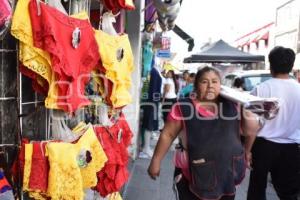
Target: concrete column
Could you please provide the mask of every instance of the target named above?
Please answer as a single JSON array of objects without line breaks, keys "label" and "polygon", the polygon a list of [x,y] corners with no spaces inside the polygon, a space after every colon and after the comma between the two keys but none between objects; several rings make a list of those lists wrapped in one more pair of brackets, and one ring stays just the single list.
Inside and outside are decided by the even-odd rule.
[{"label": "concrete column", "polygon": [[136,1],[135,2],[136,9],[133,11],[128,11],[126,17],[127,22],[126,23],[126,32],[128,33],[133,53],[134,57],[134,70],[132,74],[132,79],[131,94],[133,99],[132,103],[124,108],[124,112],[127,119],[130,127],[134,135],[132,142],[132,147],[131,145],[130,151],[134,160],[137,156],[138,144],[139,126],[140,120],[139,121],[140,113],[140,103],[141,81],[141,26],[143,17],[142,16],[142,9],[144,6],[144,0]]}]

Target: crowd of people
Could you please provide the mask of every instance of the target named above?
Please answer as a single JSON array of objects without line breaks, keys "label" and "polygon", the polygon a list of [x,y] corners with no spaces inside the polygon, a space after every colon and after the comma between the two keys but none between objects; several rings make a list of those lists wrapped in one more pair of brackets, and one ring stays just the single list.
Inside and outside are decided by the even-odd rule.
[{"label": "crowd of people", "polygon": [[[195,74],[184,72],[182,80],[178,82],[173,71],[168,71],[164,82],[162,103],[163,107],[164,128],[161,132],[148,169],[149,176],[154,179],[159,176],[161,163],[176,137],[180,141],[176,149],[174,163],[174,183],[177,199],[182,200],[231,200],[235,199],[236,186],[243,181],[247,167],[251,169],[247,200],[266,200],[267,177],[270,172],[274,188],[280,200],[297,200],[300,188],[300,153],[299,149],[300,139],[300,84],[295,80],[289,78],[289,73],[292,71],[295,59],[295,54],[290,48],[276,47],[269,54],[270,70],[272,78],[262,83],[253,90],[250,94],[266,98],[278,98],[280,108],[275,118],[268,120],[233,102],[220,96],[221,84],[220,72],[212,67],[204,67]],[[245,138],[241,143],[241,135]]]}]

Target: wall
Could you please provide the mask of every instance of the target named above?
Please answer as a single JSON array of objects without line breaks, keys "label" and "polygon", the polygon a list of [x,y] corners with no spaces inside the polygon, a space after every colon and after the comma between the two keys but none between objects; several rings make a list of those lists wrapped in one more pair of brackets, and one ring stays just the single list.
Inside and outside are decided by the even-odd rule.
[{"label": "wall", "polygon": [[129,123],[131,129],[134,135],[132,142],[134,143],[132,145],[130,149],[134,160],[137,155],[138,145],[139,125],[140,121],[139,116],[140,118],[140,103],[141,81],[141,24],[142,19],[141,12],[143,15],[142,9],[142,5],[144,5],[144,0],[139,1],[135,1],[136,10],[127,12],[127,23],[126,30],[129,36],[134,57],[134,71],[132,75],[132,82],[131,93],[133,101],[131,104],[125,107],[124,112]]},{"label": "wall", "polygon": [[274,46],[282,45],[282,46],[290,48],[294,50],[297,54],[295,65],[294,69],[300,69],[300,0],[292,0],[294,1],[289,1],[276,9],[276,22],[274,32]]}]

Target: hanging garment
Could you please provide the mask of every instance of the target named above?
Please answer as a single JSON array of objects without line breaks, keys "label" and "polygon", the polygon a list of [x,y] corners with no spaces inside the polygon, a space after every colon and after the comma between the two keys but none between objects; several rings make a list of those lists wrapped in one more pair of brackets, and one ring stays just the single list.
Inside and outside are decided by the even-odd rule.
[{"label": "hanging garment", "polygon": [[51,125],[52,123],[51,129],[52,127],[52,132],[51,139],[57,140],[65,142],[74,142],[82,135],[73,133],[71,129],[66,125],[66,114],[62,111],[58,110],[54,110],[50,115],[51,115],[52,122]]},{"label": "hanging garment", "polygon": [[101,143],[108,158],[108,160],[104,167],[101,171],[97,173],[98,179],[98,183],[95,189],[102,195],[100,196],[106,196],[111,193],[119,191],[123,185],[127,182],[129,175],[127,167],[129,157],[127,148],[131,143],[132,133],[127,123],[123,114],[121,114],[119,120],[113,126],[109,128],[100,126],[95,126],[94,128],[96,132],[98,138]]},{"label": "hanging garment", "polygon": [[56,143],[52,142],[47,144],[47,154],[49,158],[50,167],[48,183],[48,194],[53,199],[83,199],[83,189],[94,187],[97,183],[97,172],[101,170],[107,160],[107,158],[93,130],[92,126],[88,125],[83,131],[85,132],[80,139],[74,144],[68,143]]},{"label": "hanging garment", "polygon": [[134,10],[135,8],[135,4],[134,6],[133,0],[117,0],[116,2],[119,8],[121,9]]},{"label": "hanging garment", "polygon": [[106,9],[107,7],[107,11],[108,10],[115,12],[119,10],[119,8],[115,1],[116,0],[104,0],[103,2]]},{"label": "hanging garment", "polygon": [[129,104],[132,100],[130,95],[129,90],[131,86],[131,74],[133,70],[133,56],[129,40],[128,35],[124,34],[119,36],[113,36],[106,33],[100,30],[96,30],[96,39],[99,46],[99,51],[101,58],[102,63],[102,67],[101,71],[105,72],[105,77],[113,83],[110,99],[113,107],[116,108],[122,107]]},{"label": "hanging garment", "polygon": [[[94,38],[94,32],[88,20],[75,19],[67,16],[53,8],[43,3],[39,3],[39,7],[35,1],[31,1],[29,4],[29,8],[33,31],[34,45],[49,52],[51,56],[52,68],[57,75],[58,80],[59,94],[58,103],[61,108],[68,112],[74,112],[80,107],[91,104],[90,102],[84,95],[84,87],[89,79],[89,75],[91,71],[97,64],[99,60],[98,46]],[[41,10],[40,15],[38,15],[38,8]]]},{"label": "hanging garment", "polygon": [[180,8],[180,0],[173,0],[167,1],[157,0],[153,0],[153,3],[157,10],[158,19],[160,26],[161,27],[163,31],[172,30],[175,26],[175,21],[178,15]]},{"label": "hanging garment", "polygon": [[[110,97],[112,96],[113,84],[114,86],[113,82],[105,77],[105,73],[103,72],[94,71],[92,74],[92,78],[95,83],[96,85],[97,83],[97,89],[101,96],[104,100],[105,104],[109,105],[113,105]],[[102,67],[103,71],[105,71],[104,67],[103,69]]]},{"label": "hanging garment", "polygon": [[9,4],[8,0],[0,0],[0,28],[5,25],[7,21],[11,18],[12,12],[11,6]]},{"label": "hanging garment", "polygon": [[29,186],[30,177],[32,165],[33,146],[33,144],[25,144],[25,150],[24,148],[25,156],[24,163],[23,182],[23,191],[28,192],[29,196],[34,199],[37,200],[46,200],[47,198],[46,194],[43,193],[39,191],[31,190]]},{"label": "hanging garment", "polygon": [[14,160],[13,165],[11,171],[13,176],[15,180],[17,180],[22,183],[23,183],[24,170],[25,160],[25,144],[29,143],[29,140],[25,138],[22,138],[21,142],[21,146],[20,150],[18,154],[18,157]]},{"label": "hanging garment", "polygon": [[79,127],[79,126],[74,128],[76,128],[74,132],[76,134],[82,134],[84,131],[84,135],[75,143],[75,147],[76,147],[78,152],[82,151],[82,149],[86,149],[90,148],[92,160],[91,161],[88,165],[87,167],[80,168],[83,181],[83,188],[89,188],[93,187],[98,183],[97,179],[96,172],[100,171],[104,166],[107,161],[107,157],[101,145],[96,136],[93,128],[91,124],[87,124],[89,125]]},{"label": "hanging garment", "polygon": [[155,14],[156,14],[156,9],[152,2],[154,0],[146,0],[145,3],[145,5],[149,5],[145,11],[145,25],[147,26],[148,24],[152,24],[156,21],[156,17],[157,18]]},{"label": "hanging garment", "polygon": [[143,46],[143,71],[142,75],[143,77],[147,77],[151,70],[153,58],[153,52],[152,48],[153,46],[151,41],[146,41]]},{"label": "hanging garment", "polygon": [[147,98],[144,102],[148,102],[142,106],[144,113],[142,121],[142,126],[143,128],[148,130],[153,131],[159,130],[159,108],[159,103],[161,99],[161,93],[162,79],[159,72],[158,71],[155,67],[153,67],[150,74],[150,80]]},{"label": "hanging garment", "polygon": [[23,75],[31,79],[32,83],[32,88],[38,93],[43,95],[47,95],[49,88],[48,82],[42,77],[38,74],[25,67],[23,64],[20,64],[19,69],[22,74]]},{"label": "hanging garment", "polygon": [[51,69],[50,67],[51,63],[50,58],[48,53],[38,48],[33,47],[32,28],[28,8],[29,0],[19,0],[16,6],[16,8],[13,16],[11,30],[11,34],[20,41],[19,58],[22,64],[35,73],[39,75],[45,79],[49,84],[51,81]]},{"label": "hanging garment", "polygon": [[6,192],[10,190],[12,190],[12,189],[5,176],[3,172],[3,171],[0,170],[0,194]]},{"label": "hanging garment", "polygon": [[48,185],[48,181],[49,165],[48,159],[45,155],[45,147],[47,143],[45,142],[32,142],[33,150],[31,164],[31,170],[29,179],[29,183],[28,187],[32,190],[39,191],[43,193],[47,192]]}]

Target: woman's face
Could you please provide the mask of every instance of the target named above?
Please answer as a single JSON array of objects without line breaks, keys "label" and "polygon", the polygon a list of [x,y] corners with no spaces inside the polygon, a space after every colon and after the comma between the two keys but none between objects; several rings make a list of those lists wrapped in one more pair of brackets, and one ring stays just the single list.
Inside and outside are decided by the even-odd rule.
[{"label": "woman's face", "polygon": [[198,84],[198,89],[197,93],[199,100],[206,101],[212,101],[216,100],[220,93],[220,91],[221,85],[219,76],[214,72],[213,71],[209,71],[209,72],[204,73],[197,84]]},{"label": "woman's face", "polygon": [[167,78],[172,78],[172,74],[171,71],[168,71],[166,75]]}]

